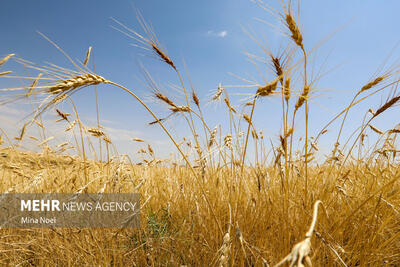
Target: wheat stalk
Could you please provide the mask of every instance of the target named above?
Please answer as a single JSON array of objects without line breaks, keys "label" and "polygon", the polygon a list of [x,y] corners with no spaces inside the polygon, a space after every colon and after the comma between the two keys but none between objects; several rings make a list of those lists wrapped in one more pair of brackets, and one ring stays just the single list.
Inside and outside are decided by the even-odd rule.
[{"label": "wheat stalk", "polygon": [[359,92],[360,93],[370,89],[378,84],[386,78],[386,76],[382,76],[378,77],[372,81],[364,85]]},{"label": "wheat stalk", "polygon": [[225,267],[229,266],[228,263],[231,245],[230,233],[231,227],[231,221],[232,219],[231,208],[229,204],[229,212],[230,216],[228,229],[223,238],[223,243],[220,249],[220,256],[218,260],[219,262],[219,266],[221,267]]},{"label": "wheat stalk", "polygon": [[284,85],[284,97],[286,102],[288,102],[290,98],[290,84],[291,80],[290,77],[286,79]]},{"label": "wheat stalk", "polygon": [[193,101],[196,105],[199,109],[200,107],[200,103],[199,99],[194,90],[192,92],[192,97]]},{"label": "wheat stalk", "polygon": [[270,95],[276,90],[279,79],[275,79],[275,80],[268,84],[264,86],[260,86],[257,91],[256,94],[258,96],[265,97]]},{"label": "wheat stalk", "polygon": [[10,58],[14,56],[16,54],[8,54],[7,56],[0,60],[0,66],[7,62]]},{"label": "wheat stalk", "polygon": [[305,86],[302,93],[299,97],[295,105],[295,111],[297,111],[304,103],[307,99],[308,95],[310,91],[310,87],[308,86],[309,85]]},{"label": "wheat stalk", "polygon": [[27,98],[28,97],[31,95],[33,91],[36,87],[37,86],[40,79],[42,75],[42,74],[41,72],[33,82],[30,88],[29,89],[29,90],[27,94]]},{"label": "wheat stalk", "polygon": [[252,125],[251,119],[250,118],[247,114],[243,114],[243,117],[248,124],[251,125]]},{"label": "wheat stalk", "polygon": [[369,127],[375,132],[381,135],[385,134],[384,133],[384,132],[374,126],[370,124],[369,123]]},{"label": "wheat stalk", "polygon": [[376,117],[391,107],[395,104],[400,100],[400,96],[395,96],[397,97],[394,97],[389,100],[377,110],[373,116],[374,119]]},{"label": "wheat stalk", "polygon": [[236,114],[237,112],[234,107],[232,107],[228,98],[224,98],[224,101],[229,110]]},{"label": "wheat stalk", "polygon": [[85,59],[83,63],[84,66],[86,66],[90,58],[92,47],[90,46],[87,51]]},{"label": "wheat stalk", "polygon": [[17,137],[15,137],[16,140],[21,141],[22,141],[22,140],[25,135],[26,131],[27,123],[25,123],[22,128],[20,132],[20,135]]},{"label": "wheat stalk", "polygon": [[41,146],[48,143],[50,141],[54,139],[54,136],[52,136],[48,138],[39,143],[37,146]]},{"label": "wheat stalk", "polygon": [[3,72],[0,72],[0,76],[2,76],[12,73],[12,71],[7,71]]},{"label": "wheat stalk", "polygon": [[87,130],[92,136],[96,137],[100,137],[105,136],[105,133],[99,129],[97,128],[90,128]]},{"label": "wheat stalk", "polygon": [[220,83],[217,88],[217,90],[213,96],[212,95],[212,99],[213,101],[217,101],[219,100],[222,93],[223,93],[224,89]]},{"label": "wheat stalk", "polygon": [[107,82],[107,80],[100,76],[95,74],[85,73],[86,74],[71,77],[71,78],[63,80],[62,82],[50,87],[47,91],[49,93],[54,94],[58,94],[64,92],[68,90],[75,89],[86,86],[95,85]]},{"label": "wheat stalk", "polygon": [[323,201],[317,200],[314,205],[313,216],[311,224],[308,231],[305,235],[305,239],[295,245],[290,253],[283,259],[277,264],[274,266],[277,267],[282,265],[286,262],[290,262],[290,266],[299,267],[303,267],[305,262],[310,267],[312,266],[311,260],[309,255],[311,251],[311,238],[313,234],[318,214],[318,207],[320,203],[321,205]]},{"label": "wheat stalk", "polygon": [[291,37],[293,40],[298,46],[303,48],[303,38],[298,26],[297,25],[294,19],[290,13],[287,13],[285,18],[286,22],[287,25],[292,35],[291,36]]},{"label": "wheat stalk", "polygon": [[174,113],[181,112],[185,113],[190,112],[191,112],[191,111],[190,107],[186,106],[176,106],[168,108]]},{"label": "wheat stalk", "polygon": [[163,102],[167,104],[172,107],[176,107],[176,104],[165,95],[160,92],[155,92],[154,95]]},{"label": "wheat stalk", "polygon": [[224,145],[230,149],[232,149],[232,136],[231,134],[227,134],[224,138]]},{"label": "wheat stalk", "polygon": [[210,138],[208,144],[208,149],[210,149],[214,143],[215,141],[216,136],[218,127],[218,124],[213,130],[210,135]]},{"label": "wheat stalk", "polygon": [[65,132],[67,132],[74,128],[75,124],[76,126],[77,120],[74,120],[74,122],[73,120],[65,130]]},{"label": "wheat stalk", "polygon": [[58,109],[56,109],[57,114],[61,117],[61,120],[65,120],[65,121],[69,122],[68,116],[72,115],[68,113],[64,113]]}]

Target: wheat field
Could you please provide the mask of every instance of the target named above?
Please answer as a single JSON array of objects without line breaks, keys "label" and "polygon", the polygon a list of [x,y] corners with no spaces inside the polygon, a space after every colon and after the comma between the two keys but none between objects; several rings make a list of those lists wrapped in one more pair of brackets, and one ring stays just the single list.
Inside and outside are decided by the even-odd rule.
[{"label": "wheat field", "polygon": [[[310,73],[310,60],[314,50],[305,44],[296,9],[282,2],[281,9],[276,15],[281,22],[287,45],[279,54],[264,49],[270,79],[263,84],[252,84],[252,95],[235,104],[229,90],[220,84],[206,102],[199,97],[195,87],[185,81],[181,63],[170,57],[157,38],[149,24],[138,14],[143,29],[132,29],[114,19],[116,29],[129,36],[139,45],[151,53],[177,76],[183,101],[171,92],[166,93],[153,82],[150,71],[144,72],[153,101],[149,102],[128,85],[108,79],[106,73],[96,73],[90,66],[93,46],[89,48],[82,62],[75,61],[47,36],[42,35],[63,54],[74,69],[53,65],[38,64],[9,53],[0,60],[0,85],[2,79],[23,81],[22,86],[1,88],[2,105],[18,100],[32,103],[32,111],[16,137],[1,129],[0,158],[1,193],[141,193],[140,227],[136,229],[93,229],[89,228],[13,229],[1,228],[0,233],[0,265],[5,266],[380,266],[400,266],[400,178],[398,137],[400,128],[396,117],[390,130],[377,129],[374,122],[396,108],[400,99],[398,92],[400,68],[396,65],[369,78],[362,87],[354,90],[353,99],[328,122],[322,121],[319,133],[309,133],[309,104],[315,89]],[[96,127],[88,127],[80,117],[73,93],[97,86],[108,86],[118,94],[125,94],[153,117],[151,122],[144,122],[159,128],[175,149],[176,155],[172,160],[158,157],[155,146],[143,138],[132,136],[132,141],[141,147],[137,154],[140,161],[117,153],[118,148],[100,121]],[[274,136],[264,136],[263,127],[254,121],[254,115],[264,99],[277,98],[282,107],[273,116],[280,116],[281,126]],[[53,138],[31,136],[32,128],[46,133],[45,115],[51,112],[59,116],[56,124],[64,126],[64,133],[73,136],[73,141],[55,144]],[[386,100],[365,111],[365,117],[351,123],[360,125],[351,136],[343,137],[352,110],[375,95],[382,95]],[[206,105],[219,101],[218,109],[229,118],[224,127],[209,124],[203,110]],[[190,135],[179,139],[171,127],[170,120],[184,120]],[[328,130],[335,133],[327,152],[322,157],[318,141]],[[11,61],[29,69],[29,75],[16,73],[8,67]],[[32,151],[20,148],[27,141],[34,142],[40,150]],[[156,112],[154,106],[162,106],[166,110],[162,115]],[[266,4],[256,1],[263,8],[273,13]],[[69,107],[68,112],[60,108],[61,103]],[[331,127],[335,121],[340,127]]]}]

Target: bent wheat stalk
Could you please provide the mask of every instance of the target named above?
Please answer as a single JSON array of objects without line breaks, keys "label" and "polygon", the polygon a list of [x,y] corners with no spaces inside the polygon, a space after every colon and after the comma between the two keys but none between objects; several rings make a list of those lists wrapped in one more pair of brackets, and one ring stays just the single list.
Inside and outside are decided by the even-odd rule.
[{"label": "bent wheat stalk", "polygon": [[308,231],[305,235],[305,239],[294,246],[289,254],[277,264],[274,266],[277,267],[282,265],[286,262],[290,262],[290,266],[300,267],[304,267],[304,263],[311,267],[312,263],[309,255],[311,251],[311,238],[315,229],[315,225],[317,221],[318,209],[319,204],[322,204],[322,201],[318,200],[314,203],[313,218],[310,226]]}]

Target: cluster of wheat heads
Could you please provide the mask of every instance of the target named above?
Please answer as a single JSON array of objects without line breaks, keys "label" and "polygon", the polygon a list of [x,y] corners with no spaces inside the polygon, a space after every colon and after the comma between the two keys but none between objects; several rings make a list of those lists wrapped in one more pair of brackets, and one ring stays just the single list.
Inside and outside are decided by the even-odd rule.
[{"label": "cluster of wheat heads", "polygon": [[[40,231],[2,229],[4,236],[0,248],[1,252],[16,248],[7,257],[3,252],[0,261],[6,264],[117,265],[121,264],[150,265],[250,266],[288,263],[292,266],[316,265],[321,266],[337,265],[352,266],[399,264],[399,213],[397,140],[398,125],[385,132],[372,125],[372,121],[396,105],[400,99],[395,93],[399,82],[398,69],[394,68],[372,79],[358,90],[349,105],[327,124],[314,139],[308,134],[309,102],[315,84],[308,74],[308,59],[314,50],[305,46],[300,26],[291,2],[282,5],[282,12],[276,12],[260,1],[255,2],[272,13],[282,22],[287,38],[287,49],[277,54],[269,51],[256,39],[263,51],[270,67],[270,79],[261,84],[252,84],[254,91],[244,105],[234,104],[226,87],[219,84],[209,102],[223,102],[229,125],[209,125],[204,110],[205,104],[192,84],[185,83],[179,66],[162,47],[152,30],[138,13],[138,18],[143,28],[143,35],[114,19],[115,28],[133,39],[145,49],[152,51],[177,77],[179,90],[184,94],[183,101],[162,89],[152,78],[150,72],[144,71],[146,82],[155,100],[165,105],[165,113],[157,115],[152,106],[140,97],[136,88],[130,89],[88,69],[92,47],[88,49],[82,64],[73,60],[53,43],[76,68],[72,70],[50,64],[45,66],[33,63],[10,54],[0,61],[0,67],[12,58],[32,71],[38,72],[38,76],[13,76],[11,71],[0,72],[1,78],[16,78],[28,81],[26,86],[2,89],[2,94],[7,100],[14,98],[34,100],[35,106],[32,116],[13,140],[2,130],[1,143],[7,142],[12,148],[2,149],[2,173],[4,182],[0,188],[2,192],[133,192],[139,192],[144,200],[141,217],[143,222],[141,229],[116,231],[57,229]],[[157,159],[153,147],[144,139],[136,137],[132,140],[144,146],[138,151],[144,160],[135,166],[126,156],[110,155],[111,138],[100,124],[95,127],[87,127],[79,117],[78,110],[71,96],[84,87],[106,85],[118,87],[134,98],[154,119],[149,125],[159,125],[175,147],[179,156],[174,162]],[[265,141],[264,134],[255,123],[254,116],[262,99],[279,96],[282,100],[282,131],[274,144],[270,148]],[[353,107],[387,88],[392,88],[394,93],[374,111],[369,111],[355,134],[342,146],[339,142],[347,116]],[[52,137],[42,136],[42,140],[29,134],[29,128],[38,127],[45,131],[42,115],[54,109],[61,123],[66,123],[65,131],[73,133],[74,143],[63,143],[51,148]],[[316,164],[315,156],[319,150],[318,141],[332,123],[342,117],[342,123],[331,153],[323,164]],[[174,136],[167,123],[171,119],[182,120],[187,123],[190,134],[181,140]],[[305,115],[305,133],[299,151],[295,151],[296,115],[303,110]],[[43,148],[40,154],[21,152],[15,149],[25,138],[36,139],[37,145]],[[102,162],[102,157],[91,159],[87,156],[88,151],[95,151],[91,136],[107,146],[107,160]],[[368,128],[380,136],[379,140],[368,149],[365,143]],[[325,217],[317,221],[318,206],[323,203]],[[70,103],[71,115],[59,107],[61,103]],[[63,154],[70,147],[81,157],[73,157]],[[50,239],[64,247],[46,245]],[[359,149],[357,158],[353,152],[355,148]],[[308,213],[314,203],[314,214]],[[306,233],[308,221],[313,222]],[[313,234],[317,237],[311,247]],[[248,153],[255,153],[250,161]]]}]

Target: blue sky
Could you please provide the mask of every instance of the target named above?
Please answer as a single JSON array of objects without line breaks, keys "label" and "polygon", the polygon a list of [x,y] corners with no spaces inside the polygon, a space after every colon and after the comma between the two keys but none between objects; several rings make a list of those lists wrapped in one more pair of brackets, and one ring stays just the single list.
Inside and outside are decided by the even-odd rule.
[{"label": "blue sky", "polygon": [[[71,67],[65,57],[36,32],[42,32],[59,45],[74,59],[83,60],[88,47],[93,46],[96,72],[110,80],[123,84],[151,103],[150,94],[144,85],[140,64],[144,65],[169,96],[184,100],[170,85],[178,82],[171,70],[164,64],[154,59],[151,54],[130,45],[133,41],[111,27],[116,25],[110,18],[115,18],[131,28],[141,32],[133,7],[139,9],[147,22],[151,23],[160,42],[179,68],[185,75],[184,60],[191,79],[203,103],[207,102],[219,83],[225,84],[237,104],[257,89],[240,86],[246,84],[230,73],[245,78],[252,78],[262,85],[263,79],[245,55],[246,51],[265,57],[265,55],[242,29],[250,30],[273,52],[279,51],[285,39],[283,32],[287,32],[280,21],[249,0],[189,1],[180,0],[172,1],[55,1],[44,0],[40,1],[1,1],[2,14],[0,18],[1,29],[0,57],[12,52],[25,59],[38,63],[48,61],[58,65]],[[315,86],[311,104],[310,131],[312,136],[350,101],[355,92],[364,84],[371,80],[399,40],[398,13],[400,2],[395,0],[387,1],[302,1],[300,21],[306,49],[310,49],[323,40],[331,36],[315,54],[315,73],[321,70],[328,73],[322,77]],[[168,154],[170,147],[168,140],[159,128],[146,125],[152,119],[134,99],[112,87],[99,87],[100,115],[102,123],[114,132],[119,151],[133,155],[138,146],[128,139],[136,136],[146,139],[157,147],[161,155]],[[265,135],[277,140],[280,128],[280,103],[278,98],[262,99],[255,115],[256,127],[265,131]],[[95,125],[96,111],[93,89],[85,89],[74,96],[82,117],[88,125]],[[347,135],[361,123],[362,117],[369,107],[376,108],[389,96],[389,90],[358,107],[352,112]],[[18,106],[13,105],[9,109],[1,108],[0,128],[8,129],[15,125],[22,126],[22,122],[11,118],[18,117]],[[226,120],[222,106],[206,105],[205,112],[211,127]],[[397,124],[395,113],[391,112],[374,124],[385,130]],[[184,120],[173,120],[167,125],[179,135],[186,134]],[[399,59],[399,49],[395,49],[388,61],[386,69]],[[268,1],[271,6],[281,11],[279,1]],[[161,117],[168,113],[156,105],[155,109]],[[11,82],[1,79],[1,88],[11,86]],[[299,115],[299,122],[295,124],[301,131],[304,117]],[[328,136],[322,141],[328,146],[335,135]],[[265,72],[264,77],[273,78],[264,66],[260,65]]]}]

